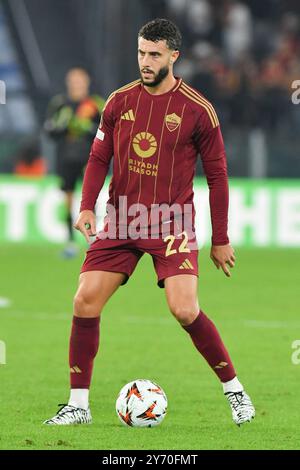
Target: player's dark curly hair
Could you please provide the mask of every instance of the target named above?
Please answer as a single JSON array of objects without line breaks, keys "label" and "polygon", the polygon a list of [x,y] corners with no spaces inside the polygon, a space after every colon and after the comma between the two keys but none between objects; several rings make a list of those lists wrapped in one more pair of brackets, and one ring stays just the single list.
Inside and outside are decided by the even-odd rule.
[{"label": "player's dark curly hair", "polygon": [[166,40],[167,46],[170,50],[179,50],[182,41],[182,37],[179,29],[174,23],[167,19],[157,18],[145,24],[140,30],[138,36],[150,41],[156,42],[160,40]]}]

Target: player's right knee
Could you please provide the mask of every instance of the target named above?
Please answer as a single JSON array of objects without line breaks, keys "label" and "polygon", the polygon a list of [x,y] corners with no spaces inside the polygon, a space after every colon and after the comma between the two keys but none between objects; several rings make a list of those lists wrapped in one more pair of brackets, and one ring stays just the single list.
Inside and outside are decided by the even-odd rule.
[{"label": "player's right knee", "polygon": [[74,303],[73,301],[74,309],[74,313],[76,316],[83,317],[95,317],[99,316],[101,312],[98,305],[97,305],[93,299],[93,297],[83,293],[77,293],[74,298]]}]

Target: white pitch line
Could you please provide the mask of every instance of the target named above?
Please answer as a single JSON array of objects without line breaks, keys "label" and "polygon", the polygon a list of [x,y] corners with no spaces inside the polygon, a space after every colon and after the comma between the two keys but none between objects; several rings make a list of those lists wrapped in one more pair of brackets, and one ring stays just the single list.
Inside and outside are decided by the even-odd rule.
[{"label": "white pitch line", "polygon": [[273,320],[269,321],[251,320],[244,320],[244,326],[252,328],[256,328],[275,329],[280,329],[284,328],[285,329],[300,328],[300,322],[298,321],[275,321]]},{"label": "white pitch line", "polygon": [[[260,321],[262,320],[247,320],[242,319],[238,320],[224,320],[224,325],[234,324],[247,328],[274,329],[300,329],[300,321],[288,320],[284,321],[268,320]],[[56,312],[52,313],[46,312],[40,312],[36,313],[13,310],[9,310],[7,313],[9,317],[21,317],[39,320],[41,321],[46,320],[72,321],[72,312]],[[168,318],[164,317],[158,318],[147,317],[146,315],[126,316],[126,314],[118,319],[123,323],[151,325],[170,325],[172,322],[172,317]],[[109,321],[110,312],[105,312],[104,314],[106,321]],[[3,312],[4,315],[6,312]]]},{"label": "white pitch line", "polygon": [[[70,321],[72,320],[72,313],[68,313],[56,312],[58,313],[40,312],[36,313],[21,311],[13,310],[8,312],[9,317],[18,317],[34,319],[39,320],[49,320],[53,319],[57,320]],[[119,321],[126,323],[135,324],[146,324],[150,325],[163,324],[170,324],[172,321],[172,317],[168,318],[151,318],[143,316],[127,316],[125,315],[121,317],[120,316]],[[108,321],[111,312],[107,312],[104,315]]]},{"label": "white pitch line", "polygon": [[72,314],[66,313],[57,313],[41,312],[35,313],[23,311],[12,310],[12,311],[7,312],[9,317],[21,317],[40,320],[49,320],[53,319],[58,320],[71,320],[72,318]]}]

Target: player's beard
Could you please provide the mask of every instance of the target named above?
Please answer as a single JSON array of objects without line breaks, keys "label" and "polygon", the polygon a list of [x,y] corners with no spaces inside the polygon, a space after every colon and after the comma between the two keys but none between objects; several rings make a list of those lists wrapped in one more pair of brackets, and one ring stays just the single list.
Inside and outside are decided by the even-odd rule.
[{"label": "player's beard", "polygon": [[142,72],[141,75],[141,80],[144,85],[148,87],[155,87],[159,85],[167,76],[169,73],[169,67],[167,66],[163,67],[162,67],[157,74],[154,74],[153,72],[153,81],[149,82],[148,81],[144,81],[143,79]]}]

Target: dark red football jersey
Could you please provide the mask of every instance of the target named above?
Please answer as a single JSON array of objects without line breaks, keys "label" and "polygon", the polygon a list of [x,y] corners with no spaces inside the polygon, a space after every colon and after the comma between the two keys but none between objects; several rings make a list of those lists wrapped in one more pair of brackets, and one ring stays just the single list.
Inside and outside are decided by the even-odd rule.
[{"label": "dark red football jersey", "polygon": [[212,242],[219,245],[228,243],[227,228],[228,198],[228,188],[225,149],[217,115],[211,103],[198,92],[189,86],[181,79],[177,79],[176,84],[169,92],[158,95],[151,95],[138,79],[111,94],[106,103],[96,137],[92,146],[84,180],[81,206],[81,210],[89,209],[93,210],[99,193],[108,170],[111,158],[113,157],[113,173],[109,190],[109,203],[119,210],[119,196],[127,196],[127,205],[140,204],[149,210],[153,204],[177,204],[191,208],[194,216],[193,193],[193,182],[198,155],[200,155],[210,190],[210,204],[212,223]]}]

